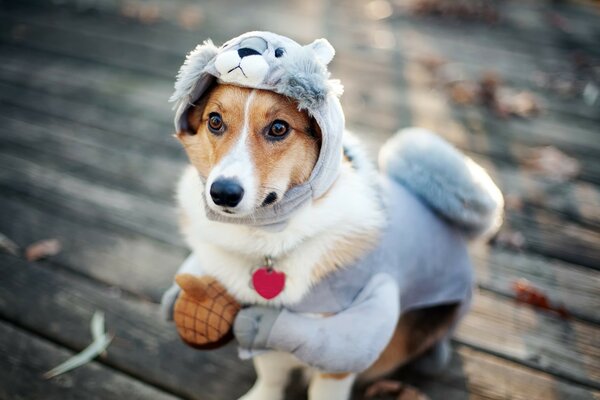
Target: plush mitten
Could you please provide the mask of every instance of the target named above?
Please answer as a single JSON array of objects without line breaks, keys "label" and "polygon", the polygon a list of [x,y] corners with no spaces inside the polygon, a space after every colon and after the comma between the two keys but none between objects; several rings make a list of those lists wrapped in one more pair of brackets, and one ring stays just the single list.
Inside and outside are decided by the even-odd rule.
[{"label": "plush mitten", "polygon": [[258,306],[251,307],[241,310],[235,321],[234,331],[242,350],[252,352],[264,350],[275,350],[288,352],[307,364],[328,372],[361,372],[370,366],[381,353],[391,338],[399,316],[399,289],[394,279],[384,273],[373,276],[350,306],[334,315],[325,317],[317,317],[300,314],[284,309],[280,310]]},{"label": "plush mitten", "polygon": [[266,349],[266,345],[273,326],[276,320],[280,314],[282,310],[261,306],[254,306],[242,310],[235,319],[234,328],[234,333],[240,347],[246,349]]},{"label": "plush mitten", "polygon": [[239,304],[216,279],[209,276],[196,277],[190,274],[181,274],[174,277],[182,291],[175,302],[173,313],[173,318],[178,332],[184,342],[193,347],[201,349],[212,349],[223,346],[233,338],[232,326],[235,318],[240,308]]}]

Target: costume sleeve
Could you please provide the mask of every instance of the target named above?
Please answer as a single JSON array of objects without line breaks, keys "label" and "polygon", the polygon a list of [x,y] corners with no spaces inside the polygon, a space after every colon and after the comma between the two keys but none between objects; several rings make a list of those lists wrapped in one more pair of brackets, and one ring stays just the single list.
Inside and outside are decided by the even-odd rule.
[{"label": "costume sleeve", "polygon": [[[161,308],[160,306],[161,315],[164,320],[171,321],[173,318],[173,308],[176,300],[179,295],[181,288],[174,282],[163,294],[161,300]],[[178,269],[175,275],[186,273],[192,274],[198,276],[202,275],[203,273],[201,266],[194,254],[195,253],[191,253]]]},{"label": "costume sleeve", "polygon": [[350,307],[331,317],[316,318],[283,310],[276,319],[266,343],[267,348],[290,352],[303,362],[327,372],[361,372],[368,368],[379,356],[391,338],[399,317],[399,290],[396,281],[388,274],[376,274],[368,283],[360,293]]}]

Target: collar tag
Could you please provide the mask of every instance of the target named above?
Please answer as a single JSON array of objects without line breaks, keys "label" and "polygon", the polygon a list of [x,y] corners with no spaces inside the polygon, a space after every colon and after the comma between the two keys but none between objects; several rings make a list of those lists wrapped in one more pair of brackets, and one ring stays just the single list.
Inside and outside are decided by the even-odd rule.
[{"label": "collar tag", "polygon": [[285,280],[286,276],[285,273],[277,271],[273,268],[272,258],[269,256],[265,256],[265,265],[255,270],[252,275],[252,282],[254,290],[262,297],[269,300],[279,295],[285,289]]}]

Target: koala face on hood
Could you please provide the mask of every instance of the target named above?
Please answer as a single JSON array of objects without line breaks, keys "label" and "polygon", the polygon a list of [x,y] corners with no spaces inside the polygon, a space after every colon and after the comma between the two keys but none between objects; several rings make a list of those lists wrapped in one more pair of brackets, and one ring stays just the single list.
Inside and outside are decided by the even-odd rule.
[{"label": "koala face on hood", "polygon": [[[302,52],[302,46],[284,37],[275,37],[268,41],[258,34],[249,33],[222,46],[220,53],[216,56],[214,66],[220,74],[219,78],[222,82],[254,87],[265,83],[270,72],[279,69],[295,54]],[[326,41],[321,38],[306,46],[305,50],[311,50],[322,64],[327,65],[332,59],[334,55],[333,47]]]}]

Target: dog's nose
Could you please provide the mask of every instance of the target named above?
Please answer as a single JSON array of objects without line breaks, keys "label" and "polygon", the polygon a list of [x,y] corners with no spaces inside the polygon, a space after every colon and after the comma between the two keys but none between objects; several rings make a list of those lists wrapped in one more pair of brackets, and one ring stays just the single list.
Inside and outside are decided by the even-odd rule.
[{"label": "dog's nose", "polygon": [[212,184],[210,190],[210,196],[215,204],[221,206],[234,207],[238,205],[243,197],[244,193],[244,189],[242,187],[236,180],[230,179],[219,179]]}]

